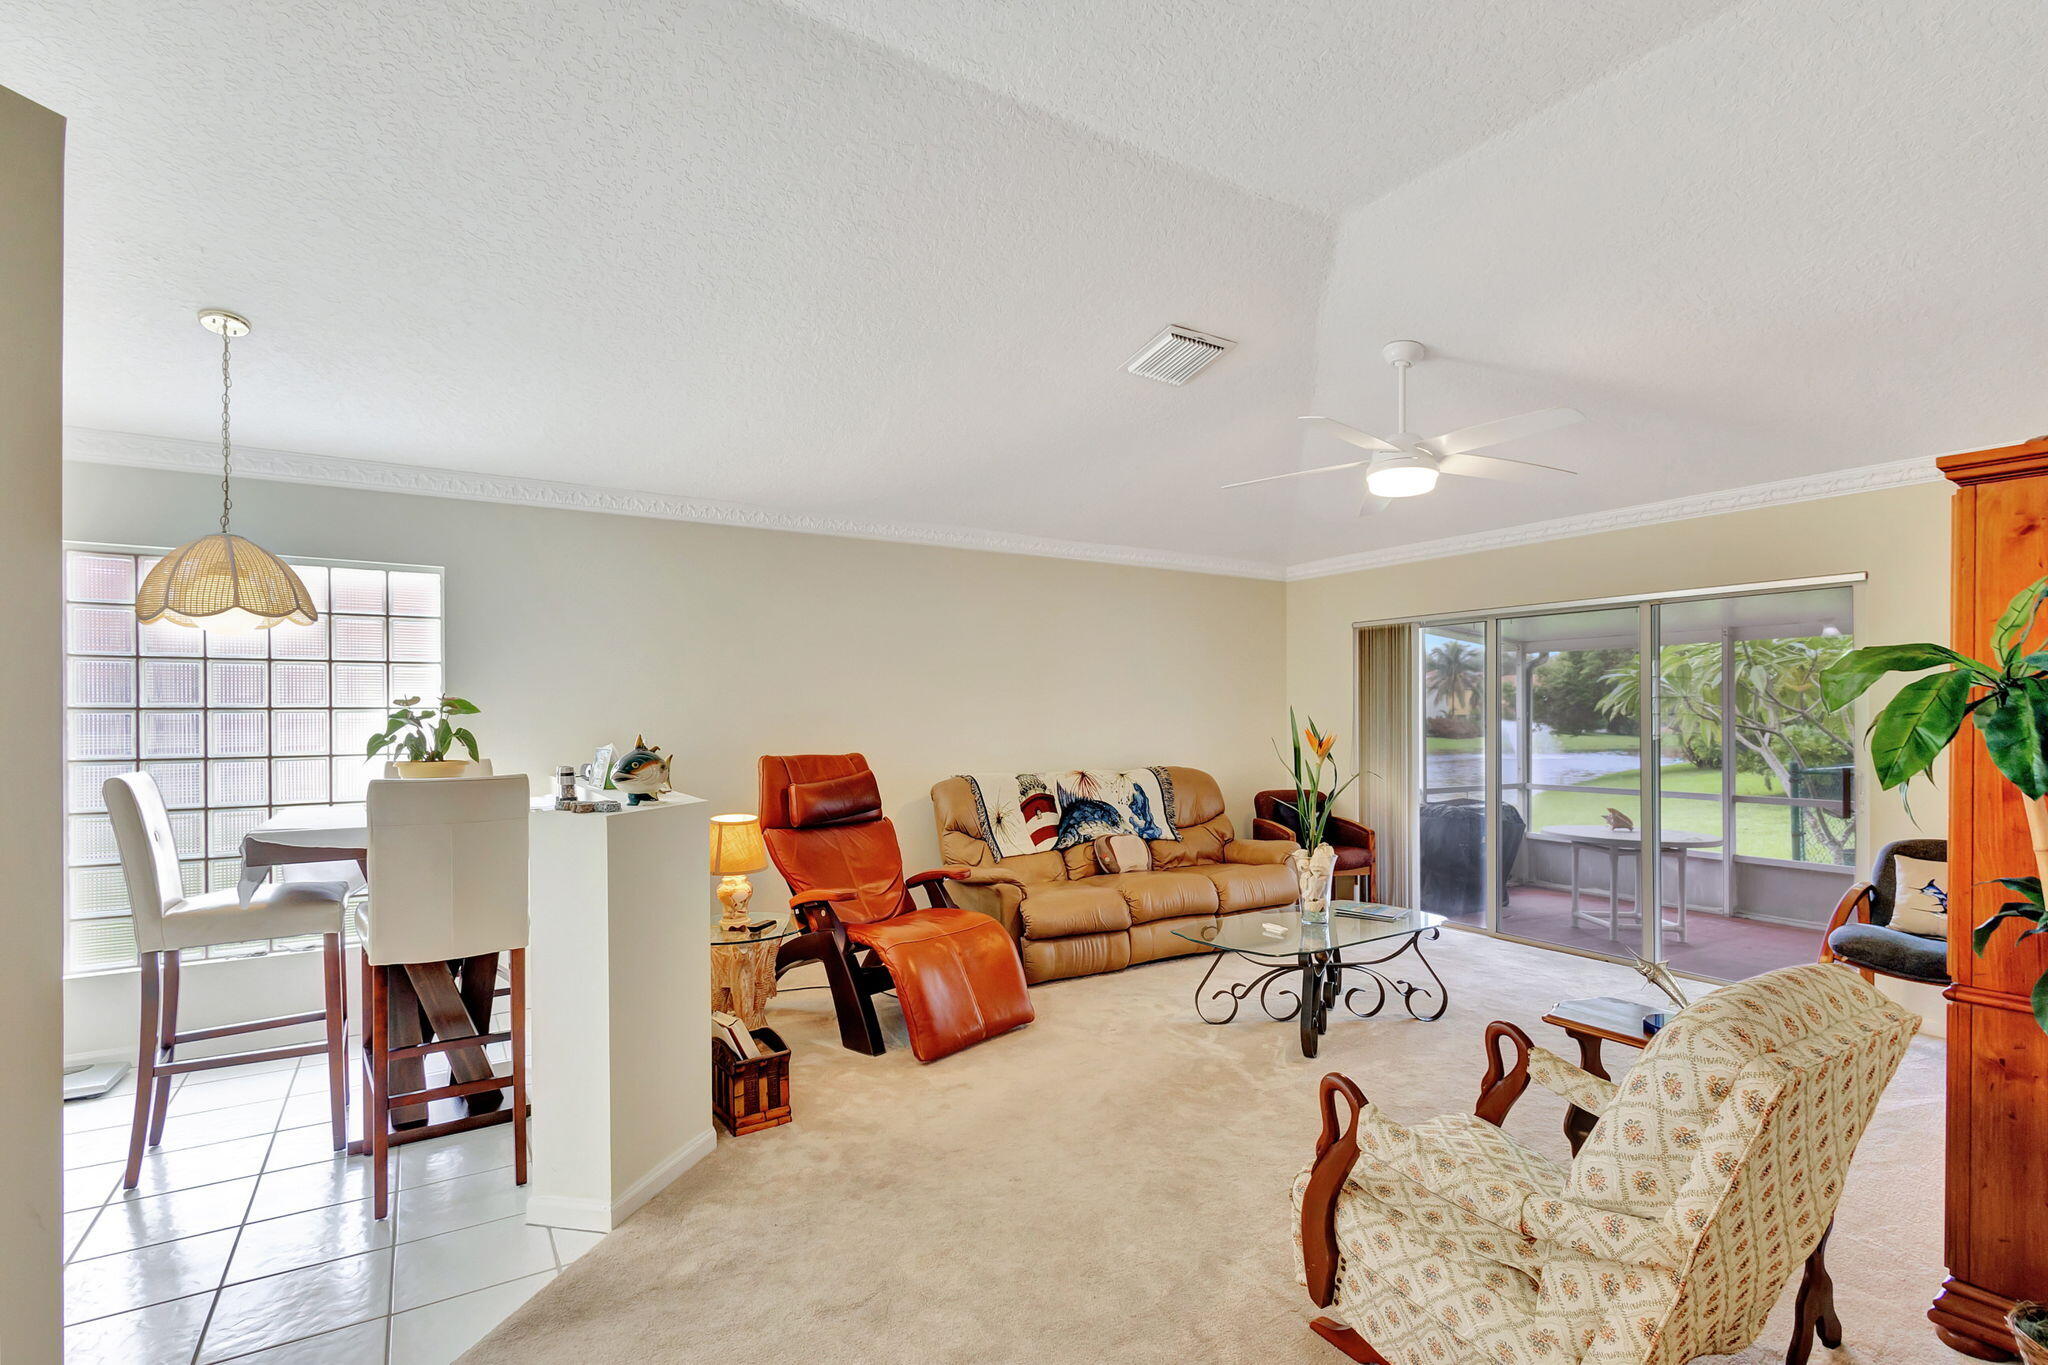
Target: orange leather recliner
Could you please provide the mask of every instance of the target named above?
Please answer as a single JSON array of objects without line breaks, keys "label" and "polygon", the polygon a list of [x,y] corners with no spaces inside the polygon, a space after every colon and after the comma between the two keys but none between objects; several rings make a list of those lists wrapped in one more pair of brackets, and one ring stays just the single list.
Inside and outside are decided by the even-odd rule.
[{"label": "orange leather recliner", "polygon": [[[917,1060],[928,1063],[1029,1022],[1035,1017],[1020,961],[1008,934],[992,918],[952,906],[945,885],[965,875],[964,869],[944,868],[906,878],[893,824],[883,815],[878,784],[863,755],[764,756],[759,762],[760,816],[769,855],[793,892],[790,907],[808,932],[831,935],[848,964],[846,973],[832,972],[835,982],[850,982],[852,999],[840,998],[843,1040],[855,1032],[869,1044],[858,1050],[879,1054],[884,1048],[871,996],[894,985]],[[924,887],[931,907],[915,909],[909,891]],[[858,1030],[848,1030],[847,1009],[858,1011]]]}]

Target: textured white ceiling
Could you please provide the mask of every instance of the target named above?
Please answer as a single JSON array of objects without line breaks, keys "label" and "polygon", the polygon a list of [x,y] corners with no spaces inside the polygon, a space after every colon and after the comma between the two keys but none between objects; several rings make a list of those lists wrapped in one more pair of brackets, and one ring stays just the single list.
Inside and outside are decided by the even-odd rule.
[{"label": "textured white ceiling", "polygon": [[1201,169],[1267,196],[1333,214],[1371,199],[1499,133],[1737,2],[1719,0],[1199,0],[785,0],[792,6],[951,73],[1160,156]]},{"label": "textured white ceiling", "polygon": [[[1382,339],[1415,334],[1444,353],[1413,371],[1410,422],[1426,433],[1532,408],[1568,402],[1592,420],[1499,450],[1582,473],[1537,485],[1444,480],[1450,491],[1347,526],[1308,517],[1304,541],[1357,553],[1723,489],[2019,441],[2048,429],[2048,217],[2031,206],[2048,173],[2048,126],[2039,92],[2048,81],[2048,7],[2031,0],[1804,0],[1749,4],[1347,218],[1321,320],[1316,408],[1375,429],[1391,423],[1391,389],[1377,350]],[[1337,459],[1319,440],[1298,459]],[[1260,501],[1274,515],[1291,506],[1285,494]]]},{"label": "textured white ceiling", "polygon": [[[67,419],[77,426],[203,440],[212,428],[216,354],[191,317],[203,303],[244,310],[258,329],[238,350],[237,431],[252,446],[754,504],[801,518],[962,528],[1274,566],[2023,436],[2043,427],[2045,227],[2030,203],[2048,168],[2035,93],[2048,75],[2048,27],[2035,0],[1506,3],[959,4],[928,0],[278,3],[12,0],[0,8],[0,81],[70,117]],[[1221,493],[1222,480],[1331,457],[1293,429],[1310,405],[1374,428],[1392,420],[1379,344],[1411,334],[1445,354],[1414,375],[1415,425],[1433,431],[1545,404],[1574,403],[1595,420],[1519,448],[1589,475],[1539,489],[1466,483],[1367,523],[1329,515],[1340,490]],[[1239,349],[1184,390],[1129,378],[1121,363],[1168,321],[1233,336]]]}]

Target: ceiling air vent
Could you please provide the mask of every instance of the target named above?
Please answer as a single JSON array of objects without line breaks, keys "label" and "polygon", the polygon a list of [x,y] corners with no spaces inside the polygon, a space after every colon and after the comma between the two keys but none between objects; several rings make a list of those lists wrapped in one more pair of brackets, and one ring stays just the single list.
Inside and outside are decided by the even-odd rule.
[{"label": "ceiling air vent", "polygon": [[1175,324],[1155,336],[1127,365],[1128,373],[1176,386],[1183,385],[1234,346],[1231,340]]}]

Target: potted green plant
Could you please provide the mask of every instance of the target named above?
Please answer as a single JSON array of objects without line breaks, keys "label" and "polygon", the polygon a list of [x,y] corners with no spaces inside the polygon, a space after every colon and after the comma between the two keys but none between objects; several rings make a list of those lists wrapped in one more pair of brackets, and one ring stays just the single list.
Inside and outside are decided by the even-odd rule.
[{"label": "potted green plant", "polygon": [[[383,730],[368,741],[366,759],[388,751],[401,778],[435,778],[458,777],[479,757],[477,741],[469,729],[456,724],[453,718],[478,714],[480,709],[469,700],[445,695],[432,704],[424,704],[419,696],[395,699]],[[450,759],[450,755],[459,744],[470,755],[468,760]]]},{"label": "potted green plant", "polygon": [[[2029,652],[2027,646],[2048,593],[2048,576],[2015,594],[1993,627],[1989,663],[1932,643],[1874,646],[1851,651],[1829,667],[1821,679],[1827,705],[1838,710],[1852,703],[1880,678],[1893,673],[1932,673],[1908,683],[1879,712],[1868,730],[1871,762],[1882,787],[1890,790],[1924,774],[1960,732],[1965,717],[1974,722],[1997,769],[2020,793],[2034,851],[2037,876],[1996,879],[2023,899],[2007,903],[1973,930],[1972,950],[1982,955],[2000,923],[2010,919],[2027,923],[2021,939],[2048,932],[2048,905],[2044,905],[2043,886],[2048,879],[2048,650]],[[2048,973],[2034,987],[2031,1004],[2038,1024],[2048,1032]]]},{"label": "potted green plant", "polygon": [[1290,707],[1290,729],[1292,733],[1292,761],[1288,764],[1295,792],[1294,810],[1302,847],[1287,858],[1296,875],[1301,916],[1305,923],[1318,923],[1327,917],[1331,886],[1335,869],[1335,851],[1324,841],[1333,802],[1356,779],[1356,775],[1324,792],[1324,784],[1337,776],[1331,754],[1337,736],[1321,732],[1312,718],[1305,728],[1299,725]]}]

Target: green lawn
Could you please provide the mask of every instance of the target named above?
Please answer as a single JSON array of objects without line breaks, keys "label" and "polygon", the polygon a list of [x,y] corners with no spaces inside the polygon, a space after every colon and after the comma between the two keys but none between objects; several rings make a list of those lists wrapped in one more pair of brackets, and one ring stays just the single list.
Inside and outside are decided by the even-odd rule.
[{"label": "green lawn", "polygon": [[[1531,830],[1553,825],[1600,824],[1609,806],[1618,807],[1633,817],[1640,815],[1638,799],[1602,793],[1553,790],[1533,795]],[[1735,813],[1738,854],[1789,859],[1792,855],[1791,810],[1783,807],[1737,805]],[[1664,803],[1663,820],[1667,827],[1708,834],[1719,832],[1719,810],[1713,803],[1676,800]],[[1665,791],[1719,794],[1720,772],[1685,765],[1665,768],[1660,777]],[[1633,786],[1639,770],[1632,766],[1607,775],[1585,779],[1576,786]],[[1745,772],[1737,774],[1737,794],[1770,794],[1765,775]]]}]

